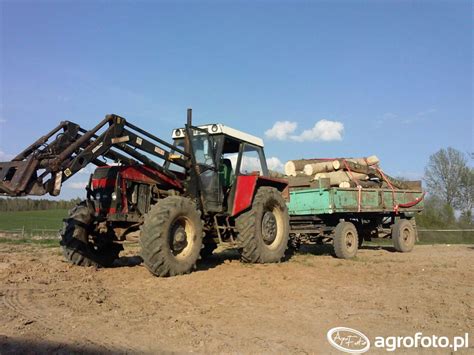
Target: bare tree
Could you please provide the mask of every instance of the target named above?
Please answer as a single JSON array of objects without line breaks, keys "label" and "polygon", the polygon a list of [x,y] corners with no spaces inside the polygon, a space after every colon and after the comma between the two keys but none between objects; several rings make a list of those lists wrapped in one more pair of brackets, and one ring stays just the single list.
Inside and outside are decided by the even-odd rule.
[{"label": "bare tree", "polygon": [[443,199],[446,203],[454,208],[464,210],[472,208],[472,171],[467,165],[467,158],[462,152],[450,147],[446,149],[442,149],[430,156],[428,164],[425,170],[425,179],[428,190],[431,194],[438,196]]},{"label": "bare tree", "polygon": [[474,206],[474,169],[467,167],[462,177],[460,189],[460,194],[461,196],[458,204],[458,208],[465,214],[472,215],[472,211]]}]

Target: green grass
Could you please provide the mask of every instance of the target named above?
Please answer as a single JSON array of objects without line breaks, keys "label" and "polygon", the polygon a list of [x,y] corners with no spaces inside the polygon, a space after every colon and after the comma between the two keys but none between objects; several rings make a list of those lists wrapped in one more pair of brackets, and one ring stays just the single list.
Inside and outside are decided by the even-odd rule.
[{"label": "green grass", "polygon": [[457,232],[440,232],[428,231],[426,232],[418,232],[419,240],[418,244],[474,244],[474,232],[469,231]]},{"label": "green grass", "polygon": [[59,239],[55,238],[35,239],[31,238],[9,239],[11,238],[0,238],[0,244],[6,244],[23,245],[27,244],[28,245],[36,245],[47,248],[51,248],[58,247],[59,245]]},{"label": "green grass", "polygon": [[52,210],[31,211],[13,212],[0,212],[0,230],[22,229],[24,227],[27,234],[31,233],[32,229],[52,229],[59,230],[62,225],[62,221],[67,215],[68,211],[65,209],[54,209]]}]

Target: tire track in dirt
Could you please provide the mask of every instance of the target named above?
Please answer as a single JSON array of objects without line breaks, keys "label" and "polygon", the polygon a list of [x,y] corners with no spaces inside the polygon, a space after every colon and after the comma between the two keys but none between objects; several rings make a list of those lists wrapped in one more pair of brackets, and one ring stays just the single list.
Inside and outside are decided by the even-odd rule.
[{"label": "tire track in dirt", "polygon": [[[5,290],[3,297],[3,302],[6,307],[25,318],[28,325],[35,322],[54,334],[55,337],[59,337],[66,342],[73,340],[87,346],[91,346],[103,350],[115,353],[128,353],[133,352],[134,347],[122,338],[119,344],[103,334],[99,338],[91,332],[86,335],[81,335],[76,332],[74,334],[74,339],[71,339],[71,332],[67,332],[67,328],[59,321],[53,321],[48,313],[38,311],[42,308],[38,306],[38,298],[33,297],[35,292],[43,292],[46,290],[31,288],[14,290],[10,289]],[[27,306],[32,304],[36,306]]]}]

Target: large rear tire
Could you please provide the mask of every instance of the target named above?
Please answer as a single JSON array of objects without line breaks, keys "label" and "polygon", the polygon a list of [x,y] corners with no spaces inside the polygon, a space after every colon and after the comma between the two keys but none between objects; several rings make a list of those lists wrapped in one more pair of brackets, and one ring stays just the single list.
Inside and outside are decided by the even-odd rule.
[{"label": "large rear tire", "polygon": [[60,243],[65,258],[68,262],[80,266],[110,267],[113,264],[114,260],[118,258],[120,251],[124,249],[121,245],[110,242],[99,247],[90,242],[89,238],[90,228],[93,221],[94,210],[89,201],[83,201],[69,211],[69,216],[64,221],[63,228],[60,233],[61,240]]},{"label": "large rear tire", "polygon": [[413,224],[409,220],[405,219],[400,219],[392,225],[391,229],[392,231],[392,238],[395,249],[400,252],[410,252],[414,247],[416,240],[416,230]]},{"label": "large rear tire", "polygon": [[141,236],[140,240],[142,257],[145,265],[152,274],[163,277],[179,275],[188,273],[194,268],[199,256],[201,250],[203,234],[203,229],[201,219],[201,214],[194,202],[187,198],[179,196],[171,196],[159,201],[151,209],[146,215],[141,230]]},{"label": "large rear tire", "polygon": [[284,258],[286,249],[288,248],[289,232],[289,217],[286,204],[281,194],[277,189],[270,187],[260,187],[256,194],[250,210],[239,216],[236,220],[236,226],[239,234],[237,239],[240,246],[239,250],[241,255],[241,261],[249,263],[270,263],[279,262]]}]

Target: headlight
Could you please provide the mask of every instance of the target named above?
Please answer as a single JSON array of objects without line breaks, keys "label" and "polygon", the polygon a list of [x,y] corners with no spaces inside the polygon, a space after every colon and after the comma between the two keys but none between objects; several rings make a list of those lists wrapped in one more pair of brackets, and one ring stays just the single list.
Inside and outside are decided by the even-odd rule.
[{"label": "headlight", "polygon": [[96,193],[95,198],[96,200],[100,200],[101,196],[100,193]]},{"label": "headlight", "polygon": [[115,201],[117,199],[117,195],[114,191],[111,195],[112,200]]}]

